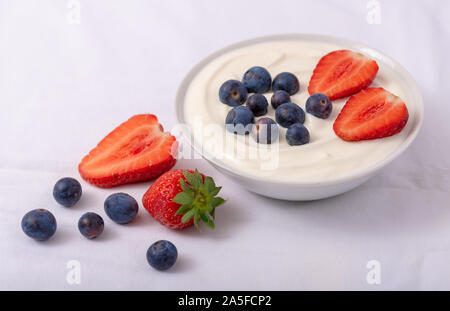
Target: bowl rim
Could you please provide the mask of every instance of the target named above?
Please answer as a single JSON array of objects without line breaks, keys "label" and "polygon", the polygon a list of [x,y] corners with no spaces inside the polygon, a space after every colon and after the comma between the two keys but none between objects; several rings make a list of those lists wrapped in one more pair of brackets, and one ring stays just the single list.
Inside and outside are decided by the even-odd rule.
[{"label": "bowl rim", "polygon": [[[205,66],[218,57],[227,53],[247,46],[274,41],[312,41],[332,43],[352,49],[360,50],[374,58],[381,59],[392,67],[404,80],[409,87],[412,97],[416,99],[415,119],[408,135],[401,145],[382,160],[371,166],[361,170],[336,178],[331,178],[326,180],[309,182],[292,180],[286,181],[278,180],[269,182],[285,185],[296,185],[304,187],[330,186],[347,182],[366,177],[374,174],[389,164],[406,151],[416,138],[423,124],[424,118],[424,101],[419,87],[417,83],[410,73],[399,63],[389,56],[378,50],[361,43],[355,41],[328,35],[304,33],[293,33],[289,34],[283,34],[263,36],[245,40],[229,45],[209,55],[196,64],[187,74],[182,81],[177,90],[175,102],[176,120],[179,124],[186,124],[184,112],[184,103],[185,97],[191,82],[195,77]],[[182,131],[182,137],[186,138],[192,148],[206,160],[212,164],[233,175],[259,182],[268,182],[269,178],[243,172],[230,167],[221,161],[206,153],[201,147],[189,128],[188,132]]]}]

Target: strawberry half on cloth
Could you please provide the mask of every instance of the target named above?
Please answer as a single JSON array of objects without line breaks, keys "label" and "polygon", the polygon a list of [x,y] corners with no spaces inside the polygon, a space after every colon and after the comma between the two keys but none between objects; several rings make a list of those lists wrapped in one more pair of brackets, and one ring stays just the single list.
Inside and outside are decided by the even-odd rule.
[{"label": "strawberry half on cloth", "polygon": [[79,165],[79,172],[83,179],[95,186],[102,188],[109,188],[121,185],[126,184],[150,180],[159,176],[170,169],[175,165],[178,146],[175,137],[168,132],[164,132],[163,128],[159,123],[157,117],[151,114],[143,114],[134,116],[116,128],[109,134],[85,157]]},{"label": "strawberry half on cloth", "polygon": [[217,187],[212,177],[206,177],[197,171],[172,170],[159,177],[156,181],[143,196],[143,205],[155,220],[172,229],[183,229],[194,225],[198,228],[201,221],[208,227],[214,229],[215,209],[226,202],[223,198],[217,196],[222,187]]}]

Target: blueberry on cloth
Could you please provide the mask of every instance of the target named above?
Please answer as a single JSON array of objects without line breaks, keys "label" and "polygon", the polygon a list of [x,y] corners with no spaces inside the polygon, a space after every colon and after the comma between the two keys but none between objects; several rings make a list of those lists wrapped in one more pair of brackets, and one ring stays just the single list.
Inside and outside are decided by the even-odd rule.
[{"label": "blueberry on cloth", "polygon": [[55,185],[53,191],[53,195],[56,201],[60,204],[65,207],[73,207],[80,199],[82,195],[82,189],[81,185],[77,180],[72,178],[67,177],[59,180]]},{"label": "blueberry on cloth", "polygon": [[147,251],[146,255],[148,263],[155,269],[158,270],[163,271],[167,270],[172,267],[175,263],[177,259],[178,255],[177,249],[174,244],[168,241],[162,240],[151,245]]},{"label": "blueberry on cloth", "polygon": [[78,226],[80,233],[84,236],[89,239],[93,239],[96,238],[101,235],[104,229],[104,222],[102,218],[102,217],[95,213],[86,213],[79,219]]},{"label": "blueberry on cloth", "polygon": [[122,193],[117,193],[108,197],[105,201],[104,205],[104,209],[107,215],[115,222],[119,224],[125,224],[129,223],[134,220],[138,212],[138,204],[136,200],[128,194]]},{"label": "blueberry on cloth", "polygon": [[56,219],[52,213],[47,210],[43,209],[37,209],[29,212],[22,218],[21,225],[22,229],[26,235],[35,240],[40,241],[45,241],[52,237],[56,231],[57,227]]}]

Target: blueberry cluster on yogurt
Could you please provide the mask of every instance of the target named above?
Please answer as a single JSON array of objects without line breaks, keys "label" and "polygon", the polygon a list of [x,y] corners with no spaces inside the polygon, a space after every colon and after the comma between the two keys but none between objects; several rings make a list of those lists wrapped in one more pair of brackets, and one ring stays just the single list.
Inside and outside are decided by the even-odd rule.
[{"label": "blueberry cluster on yogurt", "polygon": [[[222,103],[233,108],[228,113],[225,122],[228,131],[238,135],[251,135],[256,142],[262,144],[272,144],[279,140],[279,127],[286,128],[286,139],[289,145],[294,146],[304,145],[310,143],[310,133],[304,125],[306,117],[305,111],[292,101],[291,97],[300,91],[300,84],[298,79],[294,74],[287,72],[280,73],[273,80],[268,70],[259,66],[255,66],[246,71],[241,81],[235,80],[227,80],[221,87],[219,91],[219,98]],[[306,103],[306,112],[318,118],[327,119],[332,113],[332,104],[329,98],[323,94],[313,94]],[[275,120],[265,116],[270,109],[275,110]],[[271,91],[273,92],[270,102],[264,94]]]}]

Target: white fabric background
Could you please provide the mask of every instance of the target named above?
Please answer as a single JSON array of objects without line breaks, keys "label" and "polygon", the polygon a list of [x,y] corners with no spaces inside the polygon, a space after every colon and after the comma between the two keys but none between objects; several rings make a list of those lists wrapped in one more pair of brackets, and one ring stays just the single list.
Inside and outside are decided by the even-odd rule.
[{"label": "white fabric background", "polygon": [[[0,289],[123,290],[337,290],[450,289],[450,207],[449,203],[450,175],[449,139],[450,131],[450,104],[448,98],[450,67],[448,60],[450,47],[450,1],[433,1],[381,0],[381,25],[370,25],[366,20],[368,0],[279,1],[206,0],[94,1],[81,0],[81,25],[67,23],[68,1],[10,1],[0,0]],[[190,68],[204,57],[218,49],[238,41],[258,36],[293,32],[328,34],[363,42],[384,52],[401,62],[415,76],[423,91],[426,107],[426,120],[418,139],[405,154],[367,184],[345,195],[317,202],[295,203],[267,199],[247,192],[217,172],[204,161],[179,161],[177,168],[197,168],[215,177],[229,203],[218,211],[217,230],[174,232],[159,225],[141,208],[138,220],[129,226],[117,226],[105,217],[106,225],[104,236],[97,241],[87,241],[79,234],[76,226],[79,216],[88,211],[95,211],[104,216],[103,202],[107,195],[119,191],[127,192],[139,199],[151,183],[128,186],[113,190],[100,190],[83,183],[84,197],[74,209],[61,208],[52,199],[52,187],[58,178],[68,176],[79,178],[76,167],[81,158],[109,131],[135,113],[155,113],[168,130],[174,125],[174,99],[177,86]],[[58,219],[58,232],[48,243],[37,243],[27,238],[20,229],[20,220],[28,210],[47,207]],[[172,271],[165,273],[156,272],[147,265],[145,255],[148,245],[159,239],[169,239],[177,245],[180,259]],[[374,259],[381,261],[382,284],[377,286],[366,284],[367,262]],[[81,285],[71,285],[66,282],[68,260],[78,260],[81,264]]]}]

